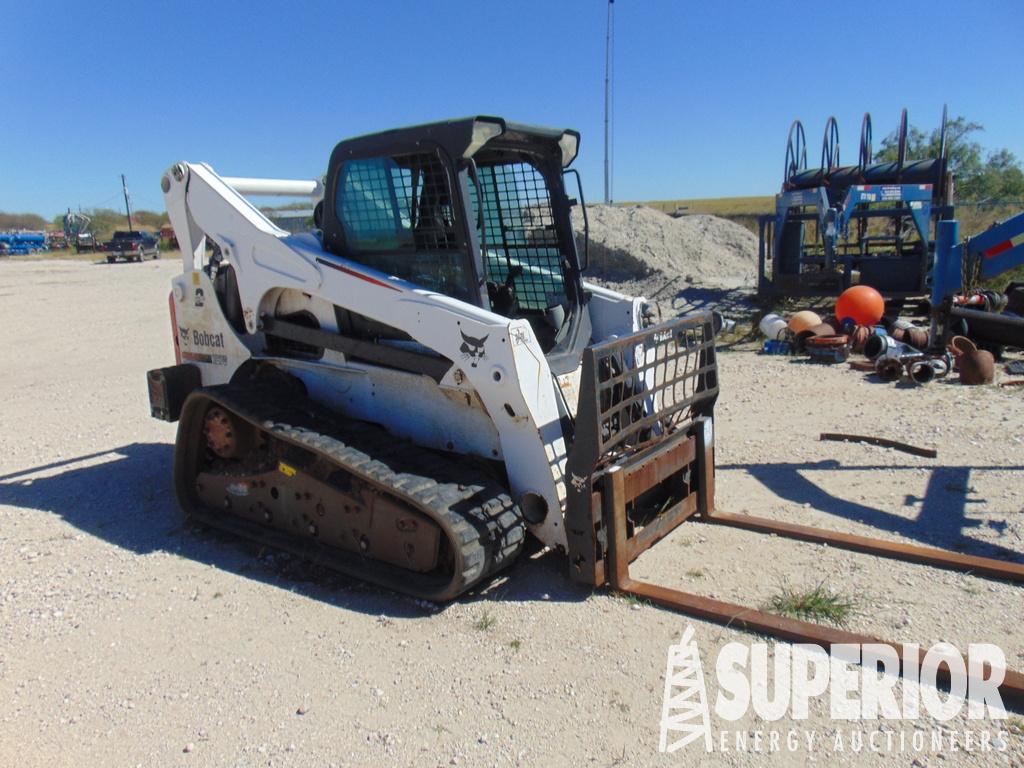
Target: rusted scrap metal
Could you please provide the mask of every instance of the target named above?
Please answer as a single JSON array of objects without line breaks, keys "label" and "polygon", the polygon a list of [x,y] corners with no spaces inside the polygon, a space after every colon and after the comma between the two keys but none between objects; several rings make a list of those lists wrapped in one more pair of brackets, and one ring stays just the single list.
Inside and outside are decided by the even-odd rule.
[{"label": "rusted scrap metal", "polygon": [[999,386],[1005,388],[1024,385],[1024,379],[1019,380],[1015,380],[1002,382]]},{"label": "rusted scrap metal", "polygon": [[937,450],[929,448],[924,448],[893,440],[879,437],[837,433],[821,433],[820,441],[834,441],[864,443],[890,448],[926,458],[937,458]]}]

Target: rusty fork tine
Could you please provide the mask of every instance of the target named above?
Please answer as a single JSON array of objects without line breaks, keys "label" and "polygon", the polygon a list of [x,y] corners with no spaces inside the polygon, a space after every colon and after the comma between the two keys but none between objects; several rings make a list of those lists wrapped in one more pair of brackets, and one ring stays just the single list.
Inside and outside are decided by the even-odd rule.
[{"label": "rusty fork tine", "polygon": [[961,571],[975,575],[1015,582],[1024,582],[1024,565],[996,559],[962,554],[940,549],[896,542],[825,530],[753,516],[720,513],[716,512],[697,518],[705,522],[772,534],[810,542],[827,544],[833,547],[942,568]]},{"label": "rusty fork tine", "polygon": [[[900,675],[904,674],[904,645],[875,638],[870,636],[790,618],[734,604],[699,596],[673,589],[628,579],[628,566],[626,584],[620,591],[687,615],[732,627],[773,636],[794,643],[813,643],[827,650],[839,644],[881,644],[893,648],[900,660]],[[1024,675],[1007,667],[998,691],[1004,702],[1024,706]],[[949,667],[940,665],[937,671],[937,681],[942,684],[949,684]],[[926,650],[919,648],[917,652],[919,666],[924,661]],[[987,679],[993,671],[986,665],[983,672]],[[970,667],[965,658],[965,669]]]}]

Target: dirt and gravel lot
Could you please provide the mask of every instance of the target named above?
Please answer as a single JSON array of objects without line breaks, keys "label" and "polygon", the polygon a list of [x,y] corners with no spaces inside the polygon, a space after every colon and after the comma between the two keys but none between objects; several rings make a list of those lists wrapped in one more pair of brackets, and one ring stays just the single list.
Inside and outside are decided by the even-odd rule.
[{"label": "dirt and gravel lot", "polygon": [[[310,570],[287,559],[182,523],[169,481],[175,426],[149,419],[144,373],[173,360],[166,296],[177,263],[107,264],[31,261],[0,263],[0,762],[11,766],[645,765],[1024,765],[1023,722],[918,721],[869,723],[832,721],[825,702],[813,702],[807,720],[714,722],[717,750],[709,756],[695,743],[674,754],[657,753],[667,649],[691,623],[708,673],[717,649],[729,641],[752,642],[760,638],[570,584],[564,560],[551,553],[525,558],[496,583],[449,606],[432,606]],[[916,389],[872,383],[855,372],[724,350],[716,425],[719,508],[1019,560],[1024,552],[1024,391],[943,383]],[[1024,604],[1021,587],[693,522],[684,525],[636,564],[635,575],[759,607],[786,585],[802,590],[823,583],[857,601],[849,628],[896,640],[998,643],[1013,667],[1024,668]],[[900,751],[900,737],[970,729],[1004,730],[989,752],[952,747]],[[938,459],[921,459],[869,446],[818,442],[821,431],[859,431],[938,448]],[[782,752],[771,753],[767,733],[760,752],[717,749],[722,729],[730,746],[736,733],[782,732]],[[854,752],[851,735],[855,730],[887,733],[896,746]],[[791,728],[802,734],[799,750],[784,748]]]}]

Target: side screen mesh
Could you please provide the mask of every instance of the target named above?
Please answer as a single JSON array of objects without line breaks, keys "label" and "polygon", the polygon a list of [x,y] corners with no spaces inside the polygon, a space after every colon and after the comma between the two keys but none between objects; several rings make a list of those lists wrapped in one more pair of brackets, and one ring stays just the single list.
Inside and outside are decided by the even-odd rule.
[{"label": "side screen mesh", "polygon": [[[413,245],[409,207],[411,191],[405,192],[411,175],[408,170],[400,168],[391,158],[372,158],[346,163],[341,176],[338,214],[343,224],[348,245],[353,250],[384,250]],[[396,195],[396,188],[404,190],[402,196]]]},{"label": "side screen mesh", "polygon": [[338,203],[338,213],[344,227],[348,245],[355,250],[371,251],[390,250],[405,247],[423,250],[451,249],[456,247],[455,222],[447,173],[436,156],[428,154],[394,157],[377,157],[346,162],[342,170]]},{"label": "side screen mesh", "polygon": [[[488,280],[503,284],[512,266],[520,266],[524,273],[514,281],[519,305],[522,310],[543,310],[565,297],[565,279],[562,266],[563,259],[547,184],[539,170],[528,162],[479,166],[478,173],[484,199],[484,222],[486,245],[484,264]],[[470,191],[474,210],[477,204],[475,188],[471,184]]]},{"label": "side screen mesh", "polygon": [[344,229],[348,256],[354,260],[384,272],[460,299],[466,299],[470,295],[465,253],[459,248],[449,173],[435,154],[419,154],[375,157],[348,161],[343,164],[339,177],[336,211]]}]

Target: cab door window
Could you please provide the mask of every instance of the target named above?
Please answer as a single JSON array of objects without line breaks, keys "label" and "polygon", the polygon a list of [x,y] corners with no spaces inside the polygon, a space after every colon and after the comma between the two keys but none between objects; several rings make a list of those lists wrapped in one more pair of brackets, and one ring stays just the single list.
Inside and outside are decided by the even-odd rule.
[{"label": "cab door window", "polygon": [[465,300],[471,296],[467,254],[460,241],[456,211],[453,201],[451,178],[446,167],[435,154],[428,153],[374,157],[347,161],[340,167],[336,211],[344,230],[347,256],[355,261],[442,293]]}]

